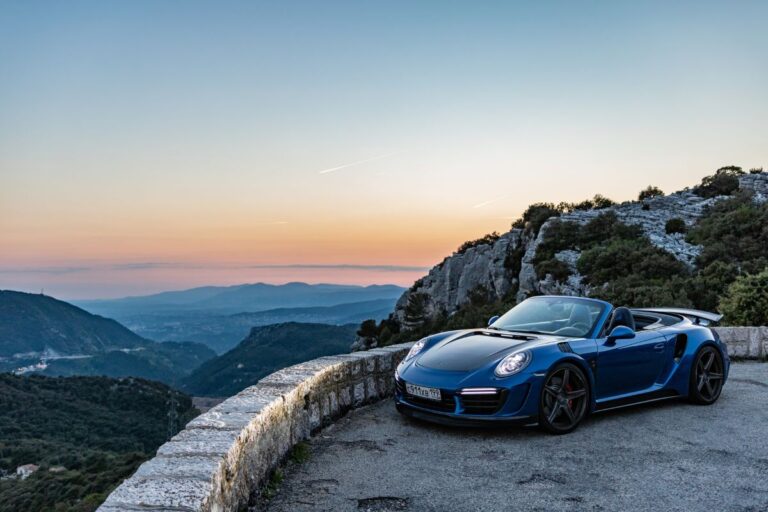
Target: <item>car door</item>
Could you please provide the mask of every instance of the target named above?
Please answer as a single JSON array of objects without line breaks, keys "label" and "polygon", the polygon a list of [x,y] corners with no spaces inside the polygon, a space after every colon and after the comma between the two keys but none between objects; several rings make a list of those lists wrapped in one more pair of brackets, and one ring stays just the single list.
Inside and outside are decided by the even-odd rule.
[{"label": "car door", "polygon": [[634,338],[628,339],[610,340],[606,338],[598,339],[598,356],[596,378],[596,398],[601,399],[645,390],[649,388],[657,381],[665,366],[666,338],[657,331],[640,331],[636,332]]}]

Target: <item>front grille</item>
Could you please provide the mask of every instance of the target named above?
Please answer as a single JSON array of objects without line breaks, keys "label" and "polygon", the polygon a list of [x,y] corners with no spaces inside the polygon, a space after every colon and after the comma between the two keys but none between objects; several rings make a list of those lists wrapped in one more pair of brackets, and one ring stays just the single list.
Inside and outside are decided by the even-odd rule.
[{"label": "front grille", "polygon": [[503,390],[493,394],[484,394],[460,395],[460,400],[465,414],[482,415],[490,415],[496,413],[502,406],[506,397],[507,391]]},{"label": "front grille", "polygon": [[[461,413],[472,415],[492,415],[499,411],[502,407],[506,400],[508,392],[506,389],[499,389],[496,393],[480,394],[458,394]],[[422,408],[443,412],[455,412],[456,408],[454,393],[446,390],[441,390],[441,401],[436,401],[427,399],[409,394],[406,390],[405,380],[400,379],[396,380],[397,391],[407,402]]]}]

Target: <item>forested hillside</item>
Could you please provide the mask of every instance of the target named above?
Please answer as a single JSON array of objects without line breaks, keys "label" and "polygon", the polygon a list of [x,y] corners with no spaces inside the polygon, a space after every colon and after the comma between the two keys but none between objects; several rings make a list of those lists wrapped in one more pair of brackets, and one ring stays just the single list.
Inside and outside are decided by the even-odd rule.
[{"label": "forested hillside", "polygon": [[133,376],[157,380],[173,384],[205,361],[215,356],[215,352],[202,344],[194,343],[157,343],[139,336],[114,320],[91,314],[71,304],[40,294],[32,294],[13,291],[0,291],[0,371],[39,372],[54,376],[81,375],[101,375],[113,377]]},{"label": "forested hillside", "polygon": [[42,294],[32,294],[0,289],[0,357],[6,357],[21,353],[42,353],[46,351],[68,354],[91,354],[116,349],[129,349],[143,345],[146,341],[114,320],[91,314],[73,305]]},{"label": "forested hillside", "polygon": [[[14,474],[0,480],[0,511],[16,512],[71,511],[84,512],[93,511],[122,479],[128,476],[164,442],[197,414],[189,397],[162,384],[139,379],[114,379],[98,377],[53,378],[35,375],[26,377],[0,373],[0,470]],[[16,467],[27,464],[39,465],[39,469],[24,480],[15,478]]]},{"label": "forested hillside", "polygon": [[250,333],[237,347],[226,353],[205,363],[184,380],[183,389],[188,392],[197,396],[210,396],[223,397],[235,394],[246,387],[255,384],[258,380],[283,367],[324,356],[348,352],[355,335],[355,325],[338,326],[323,324],[289,322],[286,323],[253,328]]}]

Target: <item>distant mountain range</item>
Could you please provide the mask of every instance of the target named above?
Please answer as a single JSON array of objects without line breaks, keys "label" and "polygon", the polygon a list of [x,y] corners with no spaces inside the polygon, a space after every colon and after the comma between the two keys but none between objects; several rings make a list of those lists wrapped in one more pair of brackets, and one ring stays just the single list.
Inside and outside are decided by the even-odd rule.
[{"label": "distant mountain range", "polygon": [[164,315],[140,315],[128,317],[124,321],[127,327],[147,338],[164,341],[191,341],[205,344],[217,352],[222,353],[236,346],[250,331],[252,327],[288,322],[317,323],[336,325],[357,324],[366,319],[383,320],[394,308],[397,299],[391,298],[325,306],[294,308],[281,308],[251,313],[241,313],[229,315],[216,315],[194,314],[186,312]]},{"label": "distant mountain range", "polygon": [[[114,320],[93,314],[71,304],[40,294],[0,291],[0,372],[12,372],[20,375],[37,373],[51,376],[102,375],[112,377],[138,377],[160,381],[205,396],[229,396],[279,368],[324,355],[348,352],[355,337],[355,325],[367,318],[384,319],[393,307],[400,288],[393,286],[358,287],[292,284],[279,287],[259,285],[244,295],[253,295],[254,290],[272,289],[274,298],[292,296],[297,301],[335,300],[383,295],[383,298],[331,305],[272,309],[264,311],[217,315],[191,309],[157,315],[147,314],[131,317],[143,337]],[[160,294],[166,302],[169,295],[179,305],[212,300],[215,295],[210,287],[191,291]],[[150,339],[193,340],[155,342]],[[225,353],[218,358],[210,347]],[[146,299],[151,303],[156,300],[155,296]]]},{"label": "distant mountain range", "polygon": [[351,285],[290,283],[282,285],[258,283],[223,287],[210,286],[187,290],[166,292],[147,296],[107,300],[81,301],[75,303],[90,312],[116,319],[141,336],[158,341],[187,341],[203,343],[221,354],[235,346],[249,333],[251,327],[292,321],[340,325],[359,322],[372,317],[378,321],[386,318],[405,289],[394,285],[355,286]]},{"label": "distant mountain range", "polygon": [[222,355],[206,362],[184,379],[182,389],[191,394],[199,396],[230,396],[255,383],[260,379],[280,368],[322,356],[349,352],[349,347],[355,337],[356,326],[352,325],[339,326],[323,324],[313,324],[291,322],[253,328],[248,336],[237,347]]},{"label": "distant mountain range", "polygon": [[261,311],[279,308],[296,308],[325,306],[384,299],[397,299],[406,289],[393,285],[377,285],[365,286],[326,284],[310,284],[295,282],[281,285],[275,285],[262,283],[237,285],[224,287],[209,286],[186,290],[165,292],[153,295],[103,300],[76,301],[75,304],[93,313],[121,320],[135,315],[165,315],[183,312],[202,312],[219,315]]},{"label": "distant mountain range", "polygon": [[136,334],[114,320],[91,314],[75,306],[48,296],[11,291],[0,291],[0,371],[13,371],[17,373],[39,372],[50,375],[102,375],[114,377],[133,376],[158,380],[172,384],[205,361],[215,356],[214,352],[204,345],[196,343],[155,343]]}]

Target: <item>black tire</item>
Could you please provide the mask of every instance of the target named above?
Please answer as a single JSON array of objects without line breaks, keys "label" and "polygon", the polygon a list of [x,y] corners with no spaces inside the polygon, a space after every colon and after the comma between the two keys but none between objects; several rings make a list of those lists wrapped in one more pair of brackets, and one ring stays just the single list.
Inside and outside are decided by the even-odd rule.
[{"label": "black tire", "polygon": [[724,366],[721,354],[717,348],[711,345],[706,345],[701,347],[694,357],[689,378],[689,399],[692,403],[700,405],[710,405],[716,402],[722,391],[724,379]]},{"label": "black tire", "polygon": [[541,390],[539,408],[539,426],[544,430],[550,433],[559,435],[568,433],[577,428],[589,411],[590,397],[589,380],[583,371],[576,365],[569,363],[561,363],[552,368],[548,373]]}]

